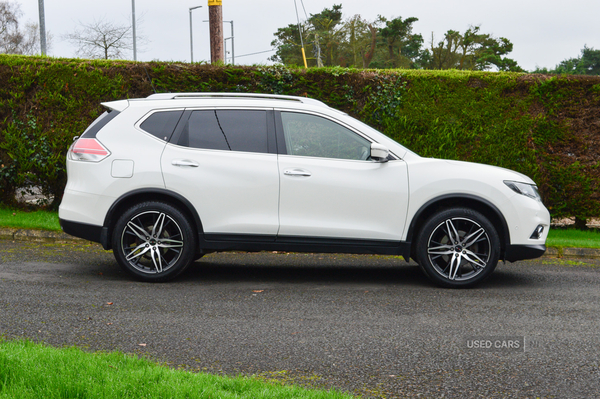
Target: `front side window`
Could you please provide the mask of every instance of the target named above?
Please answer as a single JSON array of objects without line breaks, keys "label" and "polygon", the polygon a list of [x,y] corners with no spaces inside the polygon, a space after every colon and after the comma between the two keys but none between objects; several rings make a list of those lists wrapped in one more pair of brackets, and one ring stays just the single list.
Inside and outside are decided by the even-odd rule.
[{"label": "front side window", "polygon": [[199,110],[193,111],[182,132],[177,144],[183,146],[195,148],[208,149],[268,153],[267,112],[263,110]]},{"label": "front side window", "polygon": [[282,122],[287,154],[291,155],[317,157],[342,159],[357,160],[367,160],[370,155],[370,142],[349,129],[325,118],[308,114],[289,112],[281,112]]}]

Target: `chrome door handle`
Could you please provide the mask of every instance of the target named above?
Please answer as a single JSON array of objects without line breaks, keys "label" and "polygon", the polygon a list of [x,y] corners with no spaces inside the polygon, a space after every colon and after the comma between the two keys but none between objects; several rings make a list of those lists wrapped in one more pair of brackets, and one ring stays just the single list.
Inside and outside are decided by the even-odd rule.
[{"label": "chrome door handle", "polygon": [[289,169],[284,171],[284,175],[291,176],[302,176],[306,177],[311,176],[311,173],[305,170],[299,169]]},{"label": "chrome door handle", "polygon": [[172,165],[182,167],[198,167],[199,165],[196,161],[178,159],[172,161]]}]

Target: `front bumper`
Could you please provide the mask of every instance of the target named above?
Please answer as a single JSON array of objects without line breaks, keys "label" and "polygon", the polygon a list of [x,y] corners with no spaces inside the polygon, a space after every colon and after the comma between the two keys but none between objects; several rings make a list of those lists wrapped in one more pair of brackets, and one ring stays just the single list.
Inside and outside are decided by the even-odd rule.
[{"label": "front bumper", "polygon": [[504,256],[505,261],[513,262],[521,260],[540,258],[546,251],[546,245],[540,244],[542,245],[508,245],[505,251]]}]

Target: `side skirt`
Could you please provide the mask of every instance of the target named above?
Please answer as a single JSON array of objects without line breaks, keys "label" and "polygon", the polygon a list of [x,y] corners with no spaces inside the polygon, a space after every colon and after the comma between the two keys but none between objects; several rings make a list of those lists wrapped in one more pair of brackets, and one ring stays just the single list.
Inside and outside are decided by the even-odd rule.
[{"label": "side skirt", "polygon": [[199,234],[199,245],[202,252],[227,251],[237,250],[242,251],[272,251],[295,252],[336,253],[393,255],[403,256],[408,261],[410,257],[411,242],[379,240],[341,239],[325,237],[306,237],[284,236],[280,237],[255,235],[204,234]]},{"label": "side skirt", "polygon": [[[310,237],[246,235],[216,234],[208,234],[198,233],[199,254],[220,251],[272,251],[318,253],[374,254],[403,256],[407,262],[410,258],[411,242],[405,241],[377,240],[341,239],[326,237]],[[65,233],[92,241],[101,243],[104,249],[111,249],[108,240],[108,227],[85,224],[61,219],[60,224]]]}]

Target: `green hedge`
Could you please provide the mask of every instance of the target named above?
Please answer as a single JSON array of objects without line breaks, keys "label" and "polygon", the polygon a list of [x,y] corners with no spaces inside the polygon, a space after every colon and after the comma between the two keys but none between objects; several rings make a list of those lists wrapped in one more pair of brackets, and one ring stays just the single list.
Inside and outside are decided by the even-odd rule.
[{"label": "green hedge", "polygon": [[584,218],[600,216],[599,160],[600,104],[600,78],[579,76],[558,77],[509,73],[396,70],[390,71],[358,70],[339,68],[297,69],[269,66],[241,67],[162,62],[138,63],[123,61],[95,61],[0,55],[0,177],[0,202],[15,206],[15,190],[20,187],[39,186],[45,194],[54,196],[53,208],[59,204],[66,180],[64,156],[73,136],[79,135],[92,120],[102,112],[101,102],[126,98],[146,97],[154,92],[226,91],[275,93],[314,97],[363,120],[423,156],[482,162],[517,170],[530,176],[539,184],[544,201],[554,217],[573,216]]}]

